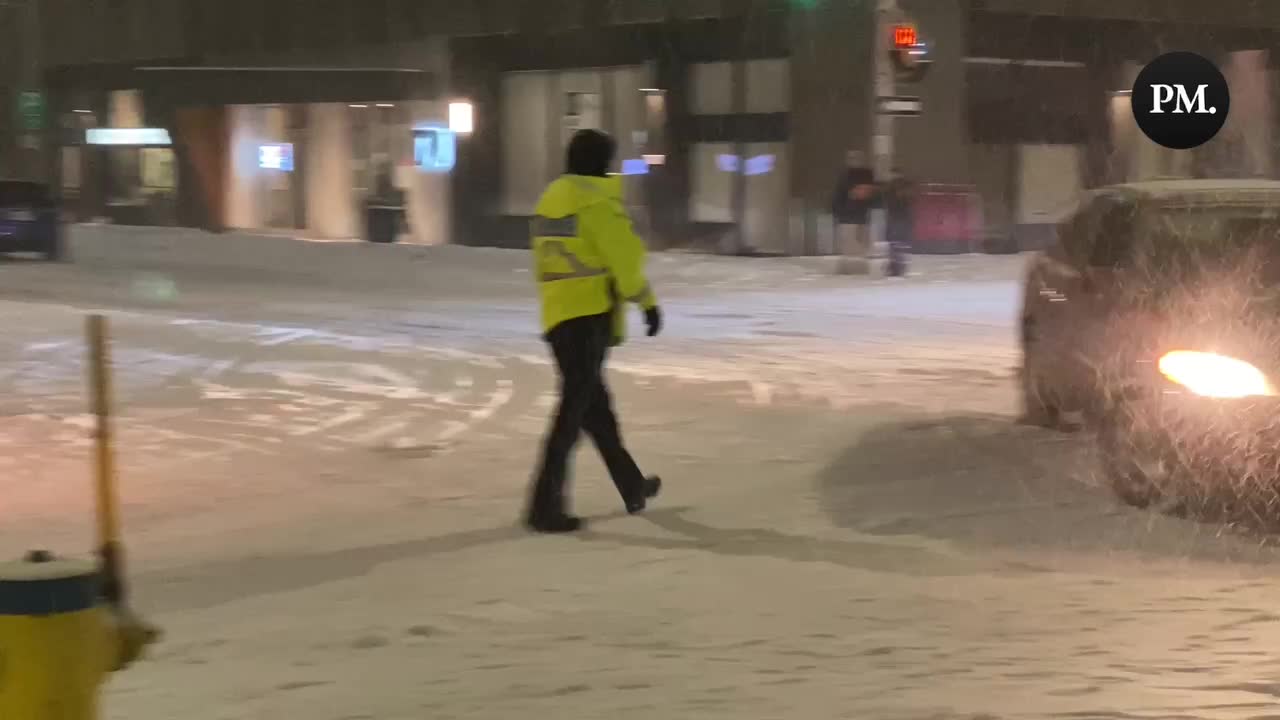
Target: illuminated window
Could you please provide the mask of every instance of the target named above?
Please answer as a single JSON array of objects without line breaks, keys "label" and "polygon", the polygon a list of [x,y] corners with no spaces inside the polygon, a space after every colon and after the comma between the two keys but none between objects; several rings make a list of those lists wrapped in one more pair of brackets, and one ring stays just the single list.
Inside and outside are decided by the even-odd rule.
[{"label": "illuminated window", "polygon": [[173,151],[167,148],[143,148],[141,152],[141,177],[143,187],[149,190],[174,190],[176,186],[176,178]]}]

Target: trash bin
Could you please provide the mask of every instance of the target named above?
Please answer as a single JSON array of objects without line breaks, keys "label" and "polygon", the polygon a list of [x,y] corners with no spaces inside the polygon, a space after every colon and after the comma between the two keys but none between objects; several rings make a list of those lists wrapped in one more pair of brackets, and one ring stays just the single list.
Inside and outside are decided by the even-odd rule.
[{"label": "trash bin", "polygon": [[375,243],[393,243],[397,241],[402,224],[404,210],[402,206],[390,205],[368,204],[366,208],[366,240]]}]

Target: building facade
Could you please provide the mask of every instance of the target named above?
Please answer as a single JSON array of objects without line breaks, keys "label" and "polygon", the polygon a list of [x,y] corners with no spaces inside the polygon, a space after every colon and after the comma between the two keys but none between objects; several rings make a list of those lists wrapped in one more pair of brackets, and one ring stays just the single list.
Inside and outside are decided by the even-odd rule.
[{"label": "building facade", "polygon": [[[654,245],[804,255],[830,250],[830,196],[847,150],[876,147],[872,61],[874,0],[427,0],[0,0],[0,101],[15,111],[0,116],[0,175],[37,174],[55,182],[78,220],[245,229],[324,239],[361,236],[363,206],[392,186],[407,202],[411,241],[510,246],[527,244],[525,221],[543,184],[559,172],[564,142],[576,127],[604,127],[618,138],[629,207]],[[922,81],[896,90],[922,99],[923,115],[894,120],[895,164],[916,181],[965,190],[979,199],[985,229],[1035,246],[1085,187],[1156,175],[1271,175],[1276,165],[1273,47],[1280,39],[1280,8],[1247,0],[1141,2],[1137,0],[899,0],[930,45],[934,63]],[[1142,63],[1169,49],[1195,50],[1215,59],[1228,74],[1235,97],[1227,129],[1195,153],[1164,153],[1134,131],[1124,92]],[[448,163],[424,167],[415,136],[448,125],[451,102],[469,106],[475,126],[457,137]]]}]

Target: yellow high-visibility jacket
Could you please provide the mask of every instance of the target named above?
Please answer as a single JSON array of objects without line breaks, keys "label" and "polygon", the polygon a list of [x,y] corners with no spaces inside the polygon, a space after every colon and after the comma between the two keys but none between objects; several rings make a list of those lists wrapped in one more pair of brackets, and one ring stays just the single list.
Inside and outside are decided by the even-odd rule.
[{"label": "yellow high-visibility jacket", "polygon": [[570,319],[613,312],[614,318],[614,344],[621,343],[625,336],[627,301],[647,309],[655,306],[657,301],[644,272],[646,249],[642,240],[636,235],[622,202],[622,181],[620,176],[602,177],[564,175],[552,182],[544,191],[536,207],[531,229],[534,270],[540,292],[543,333]]}]

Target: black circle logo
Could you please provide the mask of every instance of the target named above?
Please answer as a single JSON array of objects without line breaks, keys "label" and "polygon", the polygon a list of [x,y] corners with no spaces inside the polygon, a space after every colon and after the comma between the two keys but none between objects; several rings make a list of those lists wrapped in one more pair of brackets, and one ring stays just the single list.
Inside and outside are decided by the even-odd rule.
[{"label": "black circle logo", "polygon": [[1160,56],[1147,65],[1138,75],[1132,88],[1131,107],[1137,125],[1151,141],[1167,148],[1184,150],[1194,148],[1208,142],[1221,130],[1227,118],[1230,106],[1230,91],[1225,78],[1218,68],[1206,58],[1191,52],[1172,52]]}]

